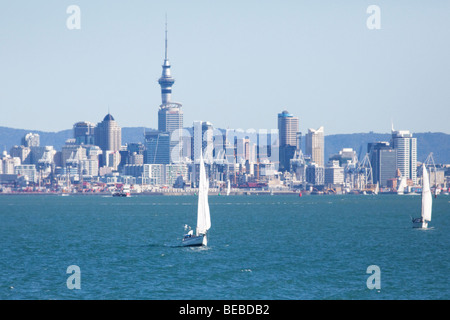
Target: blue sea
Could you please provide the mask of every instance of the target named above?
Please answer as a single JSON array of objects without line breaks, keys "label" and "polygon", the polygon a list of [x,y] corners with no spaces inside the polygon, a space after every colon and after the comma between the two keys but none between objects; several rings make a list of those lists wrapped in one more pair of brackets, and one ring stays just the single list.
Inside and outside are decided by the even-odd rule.
[{"label": "blue sea", "polygon": [[[421,197],[409,195],[315,195],[299,197],[286,195],[210,196],[211,226],[207,247],[188,248],[179,246],[186,224],[195,229],[197,204],[195,196],[133,196],[125,199],[107,196],[1,195],[0,203],[0,299],[23,300],[72,299],[229,300],[404,299],[450,299],[450,196],[440,195],[433,201],[433,217],[428,230],[412,229],[411,218],[420,215]],[[69,289],[67,281],[73,274],[66,270],[72,265],[79,266],[78,283],[81,289]],[[368,266],[378,266],[378,288],[368,289],[368,280],[372,275]]]}]

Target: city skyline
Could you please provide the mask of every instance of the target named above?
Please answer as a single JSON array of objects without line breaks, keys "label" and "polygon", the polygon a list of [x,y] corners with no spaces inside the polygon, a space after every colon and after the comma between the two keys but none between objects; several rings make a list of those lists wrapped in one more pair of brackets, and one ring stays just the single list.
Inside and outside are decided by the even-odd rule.
[{"label": "city skyline", "polygon": [[[211,121],[216,128],[277,128],[275,114],[285,109],[300,118],[300,131],[304,132],[310,127],[324,126],[328,134],[359,132],[389,132],[391,120],[396,127],[414,132],[450,132],[445,122],[450,112],[447,106],[449,77],[448,46],[442,41],[450,32],[445,28],[450,5],[442,2],[428,7],[420,4],[377,2],[381,10],[381,30],[369,30],[366,25],[368,2],[351,2],[339,5],[329,2],[318,5],[310,2],[259,3],[248,1],[237,9],[234,3],[217,3],[213,5],[200,1],[190,8],[178,1],[162,4],[141,2],[133,8],[99,1],[94,4],[84,1],[76,2],[81,10],[81,30],[68,30],[66,24],[68,3],[61,4],[45,1],[38,4],[29,4],[24,12],[18,4],[3,5],[0,26],[5,31],[0,37],[4,47],[0,56],[0,84],[4,89],[0,97],[3,114],[0,126],[53,132],[68,129],[77,121],[95,121],[103,118],[109,108],[122,127],[158,127],[155,111],[158,107],[161,93],[157,80],[161,73],[165,17],[167,12],[171,42],[171,59],[178,79],[174,101],[183,101],[187,127],[197,120]],[[416,115],[424,108],[437,114],[424,119]]]}]

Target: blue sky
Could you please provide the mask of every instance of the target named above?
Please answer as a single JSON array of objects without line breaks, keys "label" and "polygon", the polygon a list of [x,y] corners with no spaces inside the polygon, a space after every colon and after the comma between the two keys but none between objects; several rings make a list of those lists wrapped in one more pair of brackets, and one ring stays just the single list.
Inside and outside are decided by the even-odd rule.
[{"label": "blue sky", "polygon": [[[84,120],[98,123],[110,111],[121,127],[140,126],[157,128],[157,110],[161,102],[159,80],[164,54],[164,25],[167,12],[169,28],[169,56],[175,81],[172,99],[183,104],[185,127],[197,120],[208,120],[218,128],[271,129],[277,127],[277,114],[285,109],[300,118],[300,131],[324,126],[326,134],[362,132],[389,132],[392,120],[396,129],[417,132],[450,132],[450,27],[450,1],[302,1],[298,0],[264,1],[243,0],[213,1],[198,0],[186,1],[93,1],[61,0],[21,1],[2,1],[0,8],[0,126],[47,131],[70,129],[75,122]],[[377,4],[381,10],[381,30],[369,30],[366,25],[368,5]],[[81,10],[81,30],[69,30],[66,26],[68,5],[78,5]]]}]

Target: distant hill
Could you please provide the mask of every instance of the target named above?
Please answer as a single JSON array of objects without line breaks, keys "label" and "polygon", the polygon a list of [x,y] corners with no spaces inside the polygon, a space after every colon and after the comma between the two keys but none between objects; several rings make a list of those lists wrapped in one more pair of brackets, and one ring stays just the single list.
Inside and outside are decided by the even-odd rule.
[{"label": "distant hill", "polygon": [[[367,151],[367,143],[381,141],[389,141],[391,136],[389,133],[371,133],[338,134],[325,136],[325,159],[327,160],[332,154],[336,154],[343,148],[353,148],[360,157],[363,157]],[[20,145],[22,137],[31,132],[40,134],[40,142],[42,146],[49,145],[53,146],[57,150],[61,150],[66,140],[73,137],[73,131],[70,129],[57,132],[48,132],[0,127],[0,151],[7,150],[8,151],[15,145]],[[413,136],[417,138],[417,160],[421,162],[425,160],[429,153],[433,151],[433,156],[436,163],[450,163],[450,135],[443,133],[428,133],[413,133]],[[152,131],[156,129],[140,127],[124,127],[122,130],[122,143],[140,142],[144,142],[144,131]]]}]

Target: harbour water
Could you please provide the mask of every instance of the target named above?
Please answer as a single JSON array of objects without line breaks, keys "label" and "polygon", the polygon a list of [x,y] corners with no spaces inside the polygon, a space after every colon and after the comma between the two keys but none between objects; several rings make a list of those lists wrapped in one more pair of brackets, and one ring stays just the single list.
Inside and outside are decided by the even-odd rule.
[{"label": "harbour water", "polygon": [[[127,198],[116,198],[109,196],[2,195],[0,199],[0,299],[186,299],[190,300],[293,299],[450,299],[450,196],[440,195],[433,201],[433,217],[428,230],[412,229],[411,217],[420,216],[421,196],[374,195],[269,196],[210,196],[211,226],[207,247],[188,248],[179,246],[186,224],[196,228],[196,196],[134,196]],[[80,268],[80,289],[68,289],[67,280],[71,275],[66,269],[74,264]],[[379,289],[369,289],[367,268],[372,265],[379,266]]]}]

